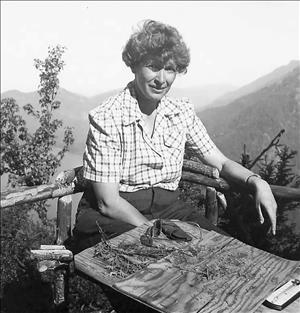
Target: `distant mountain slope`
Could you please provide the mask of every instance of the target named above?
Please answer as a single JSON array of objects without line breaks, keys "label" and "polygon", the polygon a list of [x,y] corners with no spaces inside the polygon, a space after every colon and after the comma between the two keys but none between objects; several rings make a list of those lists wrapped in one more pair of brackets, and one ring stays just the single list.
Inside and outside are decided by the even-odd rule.
[{"label": "distant mountain slope", "polygon": [[[59,117],[66,117],[71,120],[80,120],[84,118],[86,114],[85,112],[90,110],[95,104],[87,97],[77,94],[70,92],[63,88],[60,88],[56,99],[62,102],[61,106],[57,113]],[[37,92],[30,92],[26,93],[15,90],[11,90],[1,94],[1,98],[10,97],[14,98],[19,105],[22,106],[30,102],[34,107],[38,108],[39,96]]]},{"label": "distant mountain slope", "polygon": [[282,79],[296,68],[300,66],[300,60],[294,60],[289,62],[289,64],[280,67],[269,73],[238,89],[228,93],[215,100],[208,104],[209,108],[222,106],[228,104],[241,97],[259,90],[272,84]]},{"label": "distant mountain slope", "polygon": [[280,142],[286,144],[291,148],[298,151],[297,162],[296,166],[300,171],[300,77],[300,65],[282,78],[272,84],[255,92],[240,98],[225,106],[204,110],[199,115],[215,142],[225,154],[238,161],[243,150],[244,142],[253,157],[257,155],[282,128],[286,130]]},{"label": "distant mountain slope", "polygon": [[216,85],[195,86],[186,88],[171,88],[169,95],[172,97],[180,98],[185,97],[189,98],[192,103],[194,104],[196,112],[200,112],[208,106],[211,102],[220,97],[232,91],[238,89],[232,85],[220,84]]}]

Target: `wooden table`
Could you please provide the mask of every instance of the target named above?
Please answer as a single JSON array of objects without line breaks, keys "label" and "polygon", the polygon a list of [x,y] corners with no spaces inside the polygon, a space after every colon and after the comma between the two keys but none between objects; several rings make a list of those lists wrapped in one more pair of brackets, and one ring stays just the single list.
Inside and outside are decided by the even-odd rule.
[{"label": "wooden table", "polygon": [[[88,248],[75,256],[75,266],[77,270],[127,296],[159,312],[172,313],[184,313],[245,312],[249,313],[254,312],[265,313],[278,312],[262,305],[267,296],[280,285],[291,277],[300,279],[300,262],[287,260],[247,245],[231,237],[227,237],[214,232],[201,229],[193,225],[179,221],[175,222],[194,238],[188,243],[170,240],[162,235],[154,240],[154,244],[174,251],[164,258],[152,262],[142,269],[124,278],[117,277],[109,264],[98,257],[94,257],[95,247]],[[116,247],[123,243],[133,244],[137,247],[141,246],[139,238],[146,230],[147,226],[143,225],[110,240],[109,243],[112,247]],[[299,298],[280,312],[289,313],[300,313],[300,300]],[[184,253],[180,253],[178,249],[183,249]],[[138,260],[136,256],[130,256]]]}]

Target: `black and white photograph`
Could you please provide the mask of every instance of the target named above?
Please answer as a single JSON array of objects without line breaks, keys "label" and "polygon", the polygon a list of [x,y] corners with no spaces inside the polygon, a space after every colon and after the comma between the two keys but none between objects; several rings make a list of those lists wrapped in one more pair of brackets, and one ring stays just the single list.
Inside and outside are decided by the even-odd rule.
[{"label": "black and white photograph", "polygon": [[1,1],[1,253],[1,281],[0,304],[2,313],[253,313],[300,313],[300,2],[295,1],[12,1]]}]

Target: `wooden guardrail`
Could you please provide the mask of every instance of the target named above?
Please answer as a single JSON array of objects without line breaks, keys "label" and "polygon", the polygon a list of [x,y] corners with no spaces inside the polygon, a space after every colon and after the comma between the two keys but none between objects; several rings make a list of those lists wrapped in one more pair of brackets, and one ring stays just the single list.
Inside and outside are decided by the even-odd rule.
[{"label": "wooden guardrail", "polygon": [[[89,186],[82,176],[82,167],[78,167],[73,169],[64,171],[57,176],[56,182],[32,187],[21,187],[16,190],[8,190],[1,193],[1,197],[0,208],[5,208],[21,204],[56,198],[81,192],[82,192]],[[231,186],[223,179],[219,177],[218,169],[192,161],[185,160],[183,165],[182,180],[192,182],[206,186],[212,187],[223,193],[230,190]],[[300,188],[294,188],[282,186],[271,185],[271,190],[276,198],[283,198],[296,201],[300,200]]]}]

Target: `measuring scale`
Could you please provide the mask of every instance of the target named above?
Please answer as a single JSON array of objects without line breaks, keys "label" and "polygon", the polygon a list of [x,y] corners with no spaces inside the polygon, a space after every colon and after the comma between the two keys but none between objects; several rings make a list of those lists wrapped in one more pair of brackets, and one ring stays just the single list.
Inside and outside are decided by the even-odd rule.
[{"label": "measuring scale", "polygon": [[[281,310],[300,296],[300,280],[298,279],[290,279],[290,280],[278,288],[265,300],[263,304],[268,307],[273,309],[280,310]],[[299,307],[299,313],[300,311],[300,305]]]}]

